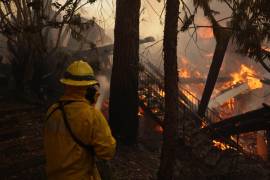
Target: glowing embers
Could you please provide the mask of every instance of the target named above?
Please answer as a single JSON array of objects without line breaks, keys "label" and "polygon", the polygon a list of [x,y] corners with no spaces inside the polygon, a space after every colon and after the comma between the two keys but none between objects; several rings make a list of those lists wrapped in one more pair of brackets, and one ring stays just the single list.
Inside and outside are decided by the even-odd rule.
[{"label": "glowing embers", "polygon": [[144,111],[140,106],[138,112],[138,117],[140,118],[144,116]]},{"label": "glowing embers", "polygon": [[158,93],[161,97],[165,97],[165,91],[161,89],[158,89],[157,91]]},{"label": "glowing embers", "polygon": [[[145,88],[144,88],[139,91],[139,99],[143,105],[144,107],[142,108],[146,108],[158,118],[160,118],[164,113],[164,98],[165,94],[164,90],[163,90],[157,86],[153,85],[152,85]],[[144,113],[139,113],[142,114]]]},{"label": "glowing embers", "polygon": [[223,119],[229,118],[230,117],[234,114],[236,110],[237,102],[235,98],[231,98],[219,107],[219,116]]},{"label": "glowing embers", "polygon": [[212,142],[214,147],[218,147],[216,148],[223,150],[231,149],[232,148],[228,145],[217,140],[213,140]]},{"label": "glowing embers", "polygon": [[164,130],[163,129],[160,125],[156,124],[154,128],[154,131],[160,134],[162,134]]},{"label": "glowing embers", "polygon": [[178,71],[178,73],[179,77],[184,78],[186,78],[191,77],[190,72],[189,73],[188,69],[183,69],[185,68],[181,69]]},{"label": "glowing embers", "polygon": [[204,128],[207,127],[207,124],[205,120],[203,120],[201,124],[200,128]]}]

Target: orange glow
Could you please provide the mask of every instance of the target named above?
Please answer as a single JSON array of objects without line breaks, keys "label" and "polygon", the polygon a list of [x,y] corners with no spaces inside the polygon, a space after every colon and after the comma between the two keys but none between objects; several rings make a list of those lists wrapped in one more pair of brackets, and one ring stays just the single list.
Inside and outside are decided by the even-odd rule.
[{"label": "orange glow", "polygon": [[181,64],[181,65],[185,66],[189,64],[189,59],[188,61],[187,57],[182,56],[180,60]]},{"label": "orange glow", "polygon": [[194,102],[195,99],[193,99],[197,96],[189,89],[188,93],[187,91],[182,91],[183,94],[192,102]]},{"label": "orange glow", "polygon": [[161,89],[160,90],[159,88],[158,93],[161,97],[165,97],[165,91]]},{"label": "orange glow", "polygon": [[204,56],[208,58],[212,58],[214,54],[212,53],[208,53],[204,55]]},{"label": "orange glow", "polygon": [[[200,71],[197,70],[192,67],[192,64],[190,64],[190,60],[187,59],[187,57],[181,57],[180,64],[181,68],[178,71],[178,76],[181,78],[202,78],[203,76]],[[192,102],[196,104],[198,102],[196,101],[199,94],[201,94],[202,90],[203,90],[204,86],[203,84],[191,84],[187,83],[182,85],[183,89],[185,89],[185,90],[181,92],[184,93],[187,98]],[[188,91],[185,91],[186,90]]]},{"label": "orange glow", "polygon": [[270,47],[264,46],[261,48],[266,51],[270,52]]},{"label": "orange glow", "polygon": [[246,66],[242,64],[241,67],[240,72],[238,73],[232,73],[231,75],[233,79],[233,84],[242,83],[246,82],[248,84],[249,88],[253,90],[254,89],[258,89],[263,87],[263,85],[259,79],[255,78],[256,74],[256,72],[252,69],[251,69]]},{"label": "orange glow", "polygon": [[229,109],[232,111],[235,109],[235,105],[236,101],[235,98],[233,98],[228,101],[226,103]]},{"label": "orange glow", "polygon": [[231,117],[234,113],[236,108],[237,102],[235,98],[233,98],[231,99],[226,102],[221,106],[219,108],[219,116],[224,119]]},{"label": "orange glow", "polygon": [[200,127],[203,128],[207,127],[207,123],[204,121],[202,121],[202,123]]},{"label": "orange glow", "polygon": [[154,128],[155,132],[157,132],[161,134],[162,134],[164,130],[163,129],[160,125],[156,125]]},{"label": "orange glow", "polygon": [[212,28],[199,28],[198,30],[198,34],[201,39],[212,39],[214,36]]},{"label": "orange glow", "polygon": [[198,78],[202,77],[201,73],[200,72],[196,70],[196,71],[193,72],[194,76]]},{"label": "orange glow", "polygon": [[216,140],[214,140],[212,141],[214,146],[222,150],[226,150],[232,148],[230,146]]},{"label": "orange glow", "polygon": [[139,106],[138,116],[140,117],[144,116],[144,110],[140,107]]},{"label": "orange glow", "polygon": [[179,72],[179,76],[183,78],[187,78],[190,77],[190,72],[186,69],[180,69]]}]

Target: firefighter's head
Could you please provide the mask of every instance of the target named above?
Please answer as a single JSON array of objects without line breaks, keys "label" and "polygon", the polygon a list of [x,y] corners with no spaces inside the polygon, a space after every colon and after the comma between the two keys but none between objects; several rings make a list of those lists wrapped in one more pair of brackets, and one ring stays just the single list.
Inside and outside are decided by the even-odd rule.
[{"label": "firefighter's head", "polygon": [[100,95],[98,90],[99,88],[99,84],[97,80],[95,79],[94,72],[92,68],[88,63],[81,60],[77,61],[74,61],[67,69],[62,79],[60,79],[60,82],[66,86],[66,91],[68,91],[75,92],[73,91],[81,92],[84,94],[86,99],[92,104],[96,103],[97,100],[99,96]]},{"label": "firefighter's head", "polygon": [[81,60],[77,60],[79,61],[75,61],[70,65],[69,66],[64,74],[63,78],[59,80],[59,81],[65,85],[72,86],[79,86],[77,87],[83,86],[87,87],[95,84],[98,84],[97,80],[95,79],[94,72],[92,68],[88,63]]}]

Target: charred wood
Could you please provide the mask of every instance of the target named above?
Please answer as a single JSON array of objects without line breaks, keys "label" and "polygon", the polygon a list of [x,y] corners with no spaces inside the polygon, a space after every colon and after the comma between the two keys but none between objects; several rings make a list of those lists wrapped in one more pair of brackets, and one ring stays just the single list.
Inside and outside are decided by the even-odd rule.
[{"label": "charred wood", "polygon": [[263,107],[263,108],[245,113],[245,114],[238,115],[214,124],[213,124],[208,127],[202,129],[205,130],[210,130],[213,132],[213,136],[216,138],[223,136],[223,137],[228,136],[235,135],[248,132],[263,130],[269,130],[270,128],[270,109],[267,107]]}]

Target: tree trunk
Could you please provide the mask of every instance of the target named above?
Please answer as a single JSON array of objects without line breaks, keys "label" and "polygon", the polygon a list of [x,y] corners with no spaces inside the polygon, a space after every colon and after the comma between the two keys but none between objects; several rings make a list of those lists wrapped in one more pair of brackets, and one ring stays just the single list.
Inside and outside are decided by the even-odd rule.
[{"label": "tree trunk", "polygon": [[270,130],[267,130],[266,133],[267,147],[268,160],[267,158],[268,162],[270,162]]},{"label": "tree trunk", "polygon": [[166,15],[165,19],[164,40],[163,47],[164,45],[164,63],[165,85],[165,108],[164,127],[163,142],[161,158],[161,163],[159,168],[158,177],[159,180],[169,180],[173,178],[173,171],[175,159],[176,138],[177,134],[178,105],[177,101],[178,97],[178,83],[177,60],[177,35],[179,8],[179,0],[171,0],[166,2]]},{"label": "tree trunk", "polygon": [[139,20],[140,0],[117,0],[116,9],[115,35],[114,48],[113,66],[112,71],[110,93],[110,108],[109,112],[110,118],[109,123],[111,127],[114,136],[123,140],[123,142],[130,144],[136,143],[138,130],[138,73],[139,51]]},{"label": "tree trunk", "polygon": [[211,67],[210,68],[205,86],[200,104],[199,105],[198,112],[199,116],[204,117],[206,109],[207,109],[208,105],[210,99],[216,83],[222,64],[226,51],[230,38],[230,32],[227,32],[229,31],[223,29],[219,29],[216,35],[216,41],[217,41],[214,54],[212,61]]}]

